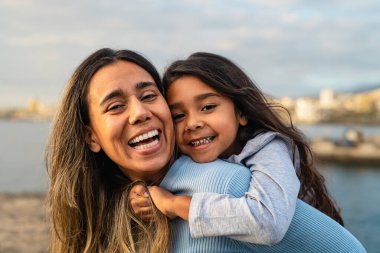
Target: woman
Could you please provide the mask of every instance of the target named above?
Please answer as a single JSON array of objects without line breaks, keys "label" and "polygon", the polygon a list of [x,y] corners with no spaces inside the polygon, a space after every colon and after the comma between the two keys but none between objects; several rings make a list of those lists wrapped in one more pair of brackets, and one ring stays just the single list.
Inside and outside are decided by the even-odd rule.
[{"label": "woman", "polygon": [[[51,240],[51,252],[167,252],[169,241],[167,219],[157,212],[156,219],[148,224],[140,222],[127,207],[127,189],[132,180],[142,179],[151,184],[161,181],[171,163],[174,146],[173,126],[169,110],[162,95],[162,89],[159,75],[153,65],[140,55],[128,50],[115,51],[110,49],[101,49],[90,56],[77,68],[67,86],[54,121],[47,149],[47,165],[51,180],[49,194],[52,225]],[[110,77],[112,82],[104,81]]]},{"label": "woman", "polygon": [[[47,165],[51,180],[49,192],[50,211],[52,223],[51,240],[51,252],[168,252],[171,245],[167,219],[154,209],[153,219],[149,223],[141,222],[130,210],[128,204],[128,193],[135,180],[143,180],[151,185],[161,184],[174,191],[178,190],[170,182],[174,180],[181,183],[180,188],[184,186],[190,195],[194,192],[192,180],[177,181],[175,172],[179,169],[183,171],[192,171],[201,166],[189,160],[178,160],[172,170],[166,174],[173,161],[174,139],[174,131],[169,110],[163,96],[160,80],[156,70],[145,58],[131,51],[126,50],[116,51],[109,49],[101,49],[92,54],[77,68],[67,86],[60,106],[55,118],[47,149]],[[309,221],[313,221],[313,215],[320,212],[306,209],[301,210],[295,214],[293,229],[278,246],[258,248],[260,252],[276,252],[286,249],[308,249],[310,239],[312,246],[319,246],[318,239],[328,238],[322,242],[324,247],[331,245],[334,235],[358,249],[360,245],[346,230],[335,223],[333,230],[325,234],[312,233],[303,238],[302,232],[305,228],[303,221],[302,210],[310,214]],[[181,233],[172,235],[179,253],[184,245],[179,239],[192,240],[180,231],[186,233],[188,224],[182,222],[177,229]],[[251,245],[232,240],[229,245],[238,245],[240,252],[248,252],[252,249]],[[301,238],[306,247],[297,247],[297,238]],[[204,238],[200,245],[201,249],[211,240]],[[329,222],[322,213],[317,220]],[[315,252],[323,248],[313,248]],[[217,161],[217,167],[223,162]],[[211,175],[217,170],[210,170]],[[309,229],[305,231],[322,231]]]}]

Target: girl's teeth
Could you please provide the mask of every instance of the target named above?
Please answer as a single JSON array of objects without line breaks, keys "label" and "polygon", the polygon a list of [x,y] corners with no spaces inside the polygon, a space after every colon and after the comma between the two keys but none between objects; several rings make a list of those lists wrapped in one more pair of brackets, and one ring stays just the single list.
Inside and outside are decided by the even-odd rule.
[{"label": "girl's teeth", "polygon": [[210,143],[212,140],[212,138],[210,137],[208,137],[203,139],[195,141],[192,142],[193,146],[198,146],[204,144]]}]

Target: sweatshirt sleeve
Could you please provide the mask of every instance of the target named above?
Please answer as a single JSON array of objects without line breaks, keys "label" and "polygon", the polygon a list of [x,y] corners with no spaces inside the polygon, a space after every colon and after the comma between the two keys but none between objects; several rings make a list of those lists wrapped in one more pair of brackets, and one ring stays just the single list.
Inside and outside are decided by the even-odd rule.
[{"label": "sweatshirt sleeve", "polygon": [[224,194],[208,193],[195,193],[192,198],[189,214],[189,224],[192,238],[199,238],[209,236],[226,236],[238,240],[257,244],[272,245],[278,243],[284,236],[289,227],[294,214],[299,188],[299,181],[297,177],[290,153],[284,141],[280,138],[275,138],[267,144],[252,156],[245,159],[244,165],[250,169],[251,173],[251,179],[249,188],[243,197],[235,197],[228,193]]}]

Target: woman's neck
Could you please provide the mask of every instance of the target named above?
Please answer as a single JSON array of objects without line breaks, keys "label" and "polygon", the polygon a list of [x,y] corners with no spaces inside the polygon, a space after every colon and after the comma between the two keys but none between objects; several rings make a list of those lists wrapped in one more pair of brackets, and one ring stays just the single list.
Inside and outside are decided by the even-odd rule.
[{"label": "woman's neck", "polygon": [[159,172],[154,175],[150,177],[146,180],[147,185],[159,185],[166,175],[168,171],[174,162],[174,155],[169,161]]}]

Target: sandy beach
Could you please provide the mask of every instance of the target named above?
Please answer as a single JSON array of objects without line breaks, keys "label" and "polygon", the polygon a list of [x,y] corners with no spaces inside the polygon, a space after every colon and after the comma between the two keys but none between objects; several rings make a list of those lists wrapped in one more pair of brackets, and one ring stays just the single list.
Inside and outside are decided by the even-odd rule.
[{"label": "sandy beach", "polygon": [[0,253],[48,253],[49,226],[46,205],[46,198],[45,194],[30,193],[22,194],[14,194],[0,193]]}]

